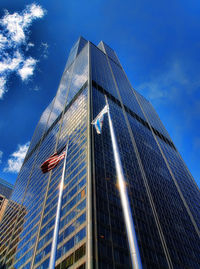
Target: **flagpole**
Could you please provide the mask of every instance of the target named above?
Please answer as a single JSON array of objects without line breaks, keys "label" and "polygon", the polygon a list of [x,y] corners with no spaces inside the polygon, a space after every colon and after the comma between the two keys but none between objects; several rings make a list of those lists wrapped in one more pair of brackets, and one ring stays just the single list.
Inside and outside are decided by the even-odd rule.
[{"label": "flagpole", "polygon": [[112,122],[108,103],[107,98],[105,95],[106,102],[108,109],[108,117],[109,125],[111,136],[112,144],[114,155],[115,164],[117,173],[117,182],[119,186],[120,197],[122,206],[123,213],[124,217],[128,240],[132,265],[134,269],[142,269],[142,265],[140,257],[139,249],[138,247],[136,234],[132,217],[128,194],[126,187],[126,183],[121,162],[119,151],[115,134],[114,129]]},{"label": "flagpole", "polygon": [[55,269],[56,255],[57,245],[59,230],[59,225],[62,202],[62,199],[64,183],[65,174],[66,166],[66,161],[68,148],[69,140],[69,138],[66,147],[65,155],[64,159],[62,175],[60,185],[59,195],[57,209],[55,224],[53,236],[51,251],[50,260],[49,269]]}]

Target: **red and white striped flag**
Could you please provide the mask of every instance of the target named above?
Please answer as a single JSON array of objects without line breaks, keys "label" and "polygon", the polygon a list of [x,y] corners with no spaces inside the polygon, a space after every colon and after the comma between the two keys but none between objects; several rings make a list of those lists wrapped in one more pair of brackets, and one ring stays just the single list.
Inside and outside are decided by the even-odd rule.
[{"label": "red and white striped flag", "polygon": [[57,166],[59,162],[63,159],[64,159],[66,153],[65,151],[59,155],[58,154],[57,152],[52,155],[41,165],[41,169],[43,173],[47,173],[48,172]]}]

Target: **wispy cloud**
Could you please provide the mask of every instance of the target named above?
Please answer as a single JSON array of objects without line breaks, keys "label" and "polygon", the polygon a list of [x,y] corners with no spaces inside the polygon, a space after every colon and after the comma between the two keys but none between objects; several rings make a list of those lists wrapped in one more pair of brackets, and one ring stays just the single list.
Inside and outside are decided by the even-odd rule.
[{"label": "wispy cloud", "polygon": [[0,153],[0,163],[2,163],[3,152],[1,150]]},{"label": "wispy cloud", "polygon": [[43,42],[42,41],[41,46],[43,50],[42,57],[44,58],[48,58],[49,52],[49,45],[46,43]]},{"label": "wispy cloud", "polygon": [[37,60],[29,56],[25,56],[24,51],[28,51],[30,47],[34,47],[34,43],[28,42],[29,32],[29,28],[34,20],[42,18],[45,14],[45,11],[40,5],[32,4],[28,6],[20,13],[14,12],[16,13],[10,14],[6,10],[4,17],[0,21],[0,31],[1,29],[0,38],[0,52],[1,56],[0,63],[0,100],[7,90],[6,83],[9,78],[10,74],[14,72],[21,77],[22,80],[25,80],[32,76],[34,72],[36,66]]},{"label": "wispy cloud", "polygon": [[168,98],[172,98],[177,94],[177,90],[178,92],[182,86],[187,87],[187,85],[191,91],[191,82],[185,69],[181,61],[176,60],[172,63],[171,64],[168,69],[159,74],[153,76],[147,81],[137,86],[137,89],[145,95],[148,99],[152,100],[161,101],[168,97]]},{"label": "wispy cloud", "polygon": [[[194,71],[193,63],[185,62],[181,59],[177,59],[170,63],[165,70],[161,70],[157,75],[151,75],[150,79],[139,85],[136,88],[139,92],[152,102],[153,105],[159,113],[163,121],[169,132],[176,144],[177,148],[181,149],[185,147],[185,142],[187,139],[187,143],[193,151],[198,148],[199,143],[200,131],[198,127],[200,123],[199,119],[200,111],[200,80],[196,70]],[[191,142],[195,140],[195,143]]]},{"label": "wispy cloud", "polygon": [[26,46],[25,50],[28,51],[29,51],[29,49],[35,46],[33,43],[29,42]]},{"label": "wispy cloud", "polygon": [[27,144],[22,145],[18,145],[18,147],[16,151],[10,155],[10,157],[7,162],[7,166],[5,167],[3,171],[6,172],[17,173],[19,172],[21,167],[26,154],[29,146],[30,142],[25,143]]},{"label": "wispy cloud", "polygon": [[37,85],[32,89],[35,91],[39,91],[40,89],[41,88]]}]

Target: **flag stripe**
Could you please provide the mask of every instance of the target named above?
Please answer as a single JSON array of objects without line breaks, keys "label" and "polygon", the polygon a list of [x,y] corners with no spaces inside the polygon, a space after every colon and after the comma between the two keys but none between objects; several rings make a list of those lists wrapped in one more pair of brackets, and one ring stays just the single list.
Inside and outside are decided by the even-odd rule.
[{"label": "flag stripe", "polygon": [[47,164],[48,166],[49,163],[53,163],[54,162],[58,160],[56,159],[60,159],[61,157],[61,159],[65,157],[64,156],[62,153],[60,156],[57,155],[51,158],[51,157],[46,160],[41,166],[41,167]]},{"label": "flag stripe", "polygon": [[47,165],[50,164],[52,164],[58,161],[59,160],[63,159],[64,158],[64,154],[63,156],[57,156],[52,159],[48,161]]},{"label": "flag stripe", "polygon": [[56,167],[61,160],[64,159],[65,155],[65,152],[64,152],[61,154],[59,156],[57,152],[55,153],[48,158],[41,166],[41,169],[43,173],[45,173],[51,170]]}]

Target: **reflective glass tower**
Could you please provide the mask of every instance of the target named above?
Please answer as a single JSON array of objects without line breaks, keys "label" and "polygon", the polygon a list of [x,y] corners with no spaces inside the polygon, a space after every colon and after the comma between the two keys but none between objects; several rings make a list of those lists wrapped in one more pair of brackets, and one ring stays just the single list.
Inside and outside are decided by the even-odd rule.
[{"label": "reflective glass tower", "polygon": [[40,166],[48,157],[61,148],[69,141],[59,232],[56,261],[56,269],[72,268],[81,269],[86,268],[113,269],[131,268],[131,264],[118,187],[116,180],[116,173],[107,116],[104,117],[102,135],[97,135],[91,122],[105,105],[104,95],[107,96],[123,167],[143,268],[183,268],[188,269],[200,268],[200,241],[199,237],[200,223],[200,197],[198,188],[171,139],[152,106],[145,98],[132,88],[120,63],[114,51],[102,41],[96,46],[82,37],[77,42],[72,48],[56,95],[41,117],[35,131],[28,151],[15,185],[13,193],[0,227],[0,260],[2,267],[21,269],[48,269],[49,263],[58,197],[59,185],[62,173],[63,161],[49,173],[42,174]]}]

